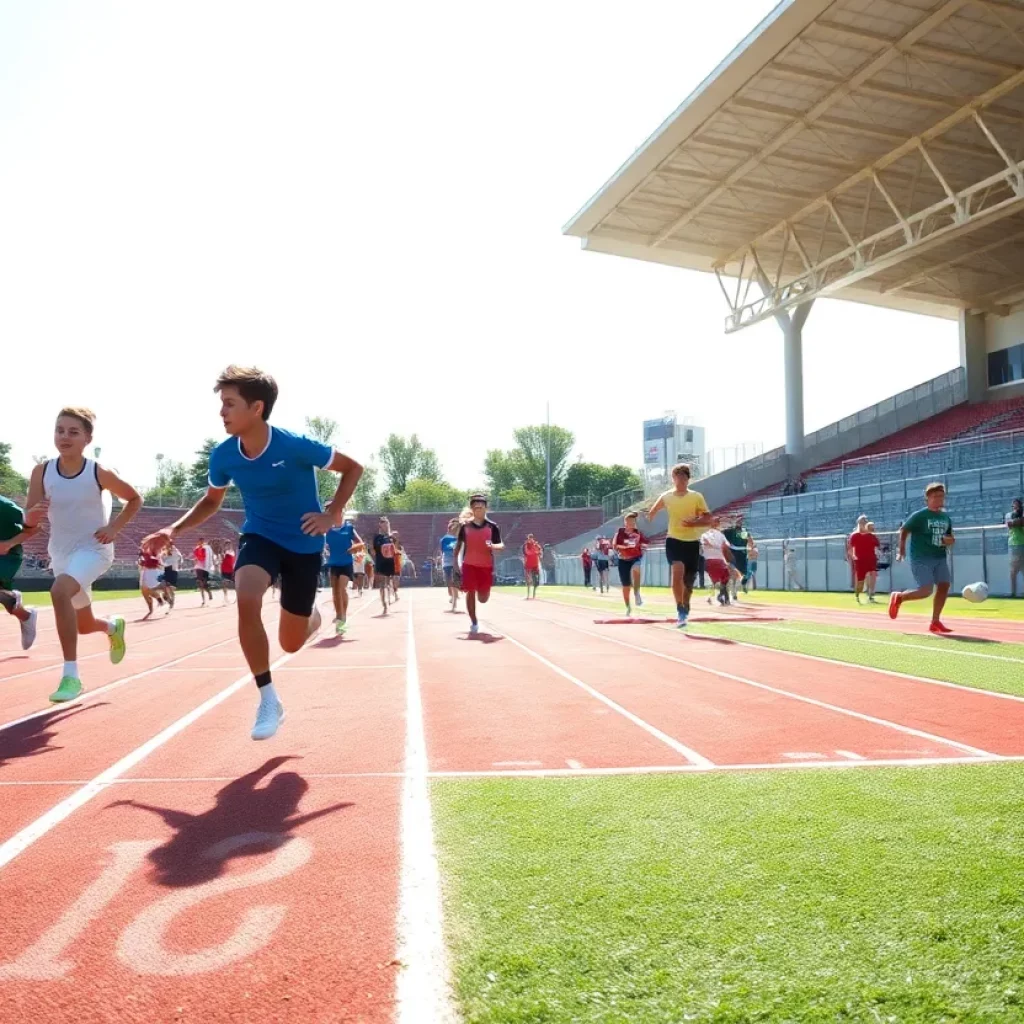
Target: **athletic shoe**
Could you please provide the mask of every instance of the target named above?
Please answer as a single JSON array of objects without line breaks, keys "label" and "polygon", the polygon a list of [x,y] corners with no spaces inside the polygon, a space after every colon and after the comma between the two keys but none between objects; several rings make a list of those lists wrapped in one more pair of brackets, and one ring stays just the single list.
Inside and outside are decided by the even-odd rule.
[{"label": "athletic shoe", "polygon": [[954,631],[938,621],[932,621],[929,626],[929,632],[940,635],[943,635],[953,633]]},{"label": "athletic shoe", "polygon": [[685,609],[678,612],[677,621],[677,628],[682,629],[686,629],[688,622],[688,613]]},{"label": "athletic shoe", "polygon": [[641,596],[638,593],[635,597],[635,602],[637,607],[643,607],[644,602]]},{"label": "athletic shoe", "polygon": [[115,627],[114,632],[108,636],[110,647],[110,657],[111,663],[115,665],[120,664],[123,660],[126,653],[125,634],[125,621],[123,617],[119,616],[115,616],[111,620]]},{"label": "athletic shoe", "polygon": [[893,592],[890,596],[888,611],[889,617],[896,620],[902,603],[902,596],[900,592]]},{"label": "athletic shoe", "polygon": [[61,679],[58,689],[54,693],[50,695],[49,700],[54,703],[64,703],[75,699],[82,694],[83,688],[80,679],[70,676],[66,676]]},{"label": "athletic shoe", "polygon": [[20,624],[22,650],[28,650],[34,644],[37,632],[37,621],[38,613],[37,609],[33,608],[29,610],[29,618]]},{"label": "athletic shoe", "polygon": [[469,635],[479,635],[479,623],[471,623],[469,630]]},{"label": "athletic shoe", "polygon": [[260,703],[255,724],[252,731],[252,739],[257,741],[272,738],[285,718],[285,712],[282,704],[278,701],[267,700]]},{"label": "athletic shoe", "polygon": [[870,603],[879,603],[875,597],[873,596],[869,596],[868,601]]},{"label": "athletic shoe", "polygon": [[346,633],[347,625],[345,622],[339,620],[335,622],[335,630],[337,636],[342,636]]}]

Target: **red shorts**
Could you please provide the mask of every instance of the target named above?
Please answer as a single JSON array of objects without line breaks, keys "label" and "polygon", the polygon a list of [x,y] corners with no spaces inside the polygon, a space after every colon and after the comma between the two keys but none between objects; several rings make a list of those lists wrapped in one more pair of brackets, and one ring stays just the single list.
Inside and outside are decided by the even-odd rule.
[{"label": "red shorts", "polygon": [[461,591],[465,593],[474,592],[485,598],[489,595],[493,585],[493,568],[463,564],[461,570]]},{"label": "red shorts", "polygon": [[866,578],[868,574],[877,572],[877,562],[873,561],[855,560],[854,567],[855,577],[857,581],[863,582]]},{"label": "red shorts", "polygon": [[728,582],[730,574],[728,564],[724,559],[713,559],[705,561],[705,570],[710,579],[713,584],[718,585]]}]

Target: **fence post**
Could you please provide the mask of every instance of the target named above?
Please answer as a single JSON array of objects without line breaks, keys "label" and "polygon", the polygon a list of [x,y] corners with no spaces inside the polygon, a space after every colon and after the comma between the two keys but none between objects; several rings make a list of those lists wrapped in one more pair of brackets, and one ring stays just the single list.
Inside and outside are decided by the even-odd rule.
[{"label": "fence post", "polygon": [[983,580],[988,584],[987,558],[987,545],[986,541],[987,535],[987,530],[984,526],[981,531],[981,550],[983,571],[982,576]]}]

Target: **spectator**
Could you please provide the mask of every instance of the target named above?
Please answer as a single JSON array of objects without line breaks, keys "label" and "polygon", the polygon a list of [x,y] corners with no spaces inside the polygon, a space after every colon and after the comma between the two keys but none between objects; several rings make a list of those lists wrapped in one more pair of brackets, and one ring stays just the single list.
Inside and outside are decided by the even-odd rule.
[{"label": "spectator", "polygon": [[593,563],[593,559],[589,548],[585,547],[581,554],[581,558],[584,576],[584,586],[595,590],[591,582]]},{"label": "spectator", "polygon": [[1021,498],[1013,499],[1010,512],[1006,516],[1005,521],[1008,531],[1008,546],[1011,598],[1017,598],[1017,574],[1024,574],[1024,509]]}]

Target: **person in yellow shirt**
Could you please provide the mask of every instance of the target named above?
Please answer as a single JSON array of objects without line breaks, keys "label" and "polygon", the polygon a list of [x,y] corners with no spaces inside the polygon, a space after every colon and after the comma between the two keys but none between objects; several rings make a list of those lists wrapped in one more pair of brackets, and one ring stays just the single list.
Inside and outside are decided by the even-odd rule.
[{"label": "person in yellow shirt", "polygon": [[686,628],[700,553],[700,539],[706,528],[713,525],[713,518],[702,494],[689,489],[691,471],[688,465],[681,463],[674,466],[672,470],[674,489],[663,493],[645,514],[650,521],[663,508],[667,509],[669,519],[665,547],[666,557],[670,567],[672,591],[676,602],[678,629]]}]

